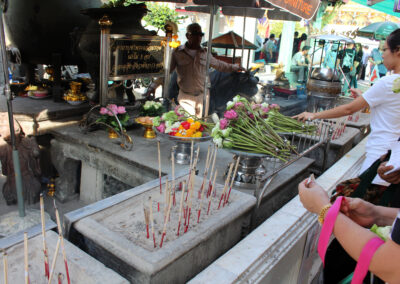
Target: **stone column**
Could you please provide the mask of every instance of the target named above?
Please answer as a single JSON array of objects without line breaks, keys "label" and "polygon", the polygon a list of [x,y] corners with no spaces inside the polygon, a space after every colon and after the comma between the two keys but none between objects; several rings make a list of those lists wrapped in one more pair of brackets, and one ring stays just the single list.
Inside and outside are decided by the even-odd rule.
[{"label": "stone column", "polygon": [[58,200],[62,203],[76,198],[79,186],[80,180],[80,163],[79,161],[68,158],[64,155],[64,148],[63,144],[58,141],[54,139],[51,142],[51,159],[53,164],[57,170],[59,177],[55,181],[55,195]]},{"label": "stone column", "polygon": [[286,73],[290,72],[291,59],[292,59],[293,44],[295,28],[295,22],[291,21],[284,21],[284,26],[283,24],[281,43],[289,43],[287,44],[281,44],[280,47],[279,54],[278,63],[282,63],[285,65],[284,69]]}]

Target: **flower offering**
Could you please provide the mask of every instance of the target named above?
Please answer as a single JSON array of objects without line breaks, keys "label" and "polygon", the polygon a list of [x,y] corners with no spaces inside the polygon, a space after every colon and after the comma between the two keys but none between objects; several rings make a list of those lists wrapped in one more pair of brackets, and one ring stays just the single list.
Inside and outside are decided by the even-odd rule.
[{"label": "flower offering", "polygon": [[126,111],[124,106],[118,106],[114,104],[110,104],[105,107],[100,107],[100,112],[101,116],[96,121],[96,122],[101,124],[105,124],[110,127],[117,131],[121,131],[120,126],[118,122],[116,117],[118,117],[119,122],[121,123],[122,129],[123,130],[125,130],[124,127],[127,123],[129,119],[129,115]]},{"label": "flower offering", "polygon": [[165,112],[162,116],[153,118],[153,124],[159,132],[168,134],[172,136],[183,137],[188,137],[186,138],[195,137],[202,137],[205,129],[204,125],[200,121],[196,120],[188,115],[180,106],[177,106],[174,111]]},{"label": "flower offering", "polygon": [[233,100],[227,103],[227,108],[222,119],[218,121],[212,130],[211,135],[215,144],[224,148],[231,148],[254,153],[267,154],[285,161],[289,158],[291,152],[296,149],[286,139],[281,137],[277,132],[304,133],[308,134],[312,131],[311,127],[279,113],[279,106],[275,104],[268,105],[267,103],[259,104],[250,103],[244,97],[236,96]]},{"label": "flower offering", "polygon": [[162,107],[162,103],[153,101],[146,101],[144,105],[142,106],[140,114],[143,116],[158,116],[162,114],[165,110],[163,106]]}]

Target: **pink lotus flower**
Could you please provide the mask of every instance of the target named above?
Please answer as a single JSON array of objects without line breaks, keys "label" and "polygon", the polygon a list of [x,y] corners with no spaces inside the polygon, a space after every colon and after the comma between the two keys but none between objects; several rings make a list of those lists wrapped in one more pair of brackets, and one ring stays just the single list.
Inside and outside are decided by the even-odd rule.
[{"label": "pink lotus flower", "polygon": [[239,116],[238,115],[235,111],[231,109],[232,110],[229,110],[224,113],[224,117],[227,119],[235,119]]},{"label": "pink lotus flower", "polygon": [[267,107],[263,107],[262,110],[262,112],[267,113],[268,113],[270,109]]},{"label": "pink lotus flower", "polygon": [[280,106],[276,104],[271,104],[270,107],[271,109],[275,109],[279,110],[280,108]]},{"label": "pink lotus flower", "polygon": [[237,104],[236,102],[234,106],[235,110],[237,108],[243,107],[245,105],[241,102],[237,102]]},{"label": "pink lotus flower", "polygon": [[225,118],[224,118],[220,120],[220,129],[222,130],[226,128],[228,124],[228,120]]},{"label": "pink lotus flower", "polygon": [[126,110],[124,106],[118,106],[117,109],[118,114],[122,114],[126,113]]},{"label": "pink lotus flower", "polygon": [[165,133],[166,128],[165,123],[166,122],[162,122],[159,126],[156,127],[157,130],[162,133]]},{"label": "pink lotus flower", "polygon": [[108,114],[110,116],[114,116],[114,114],[118,114],[118,106],[114,104],[110,104],[106,107],[109,109]]},{"label": "pink lotus flower", "polygon": [[108,114],[108,112],[107,108],[103,107],[101,107],[100,112],[101,116],[102,115]]},{"label": "pink lotus flower", "polygon": [[261,104],[253,104],[252,107],[253,111],[254,110],[261,108]]},{"label": "pink lotus flower", "polygon": [[182,117],[185,113],[184,109],[179,105],[177,105],[174,110],[175,114],[179,116],[177,117]]}]

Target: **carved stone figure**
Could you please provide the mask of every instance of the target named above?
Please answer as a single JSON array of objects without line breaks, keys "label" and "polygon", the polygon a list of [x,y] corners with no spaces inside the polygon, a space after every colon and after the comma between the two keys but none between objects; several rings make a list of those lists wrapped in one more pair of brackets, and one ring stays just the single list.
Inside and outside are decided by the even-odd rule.
[{"label": "carved stone figure", "polygon": [[[39,201],[41,186],[40,180],[41,174],[41,170],[39,160],[39,147],[34,138],[26,137],[21,127],[15,119],[14,124],[16,135],[16,144],[19,155],[24,200],[29,204],[35,203]],[[0,144],[0,159],[2,167],[2,172],[7,178],[2,191],[7,204],[8,205],[16,204],[17,202],[16,182],[12,154],[12,148],[7,114],[0,114],[0,133],[2,140]]]}]

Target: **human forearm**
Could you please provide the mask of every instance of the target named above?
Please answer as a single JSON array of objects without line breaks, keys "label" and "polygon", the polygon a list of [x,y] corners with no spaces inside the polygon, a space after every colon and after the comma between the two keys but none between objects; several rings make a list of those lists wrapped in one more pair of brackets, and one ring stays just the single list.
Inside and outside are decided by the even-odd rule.
[{"label": "human forearm", "polygon": [[315,118],[313,119],[325,119],[336,118],[352,114],[353,113],[350,108],[349,108],[345,105],[343,105],[338,107],[324,111],[320,112],[314,114]]},{"label": "human forearm", "polygon": [[[345,250],[353,259],[358,260],[362,250],[366,243],[376,235],[370,231],[356,224],[343,214],[339,213],[338,217],[336,220],[334,230],[334,235]],[[400,273],[399,267],[400,255],[400,246],[389,240],[378,249],[373,257],[369,267],[369,270],[384,280],[391,283],[399,283]]]},{"label": "human forearm", "polygon": [[375,224],[377,224],[379,226],[388,226],[392,225],[393,222],[397,215],[397,213],[399,209],[397,208],[392,208],[380,206],[375,206],[375,216],[376,216],[375,220]]},{"label": "human forearm", "polygon": [[314,118],[312,119],[325,119],[342,117],[343,116],[352,114],[368,106],[368,104],[364,98],[361,95],[358,97],[350,103],[333,108],[325,111],[319,112],[314,114]]}]

